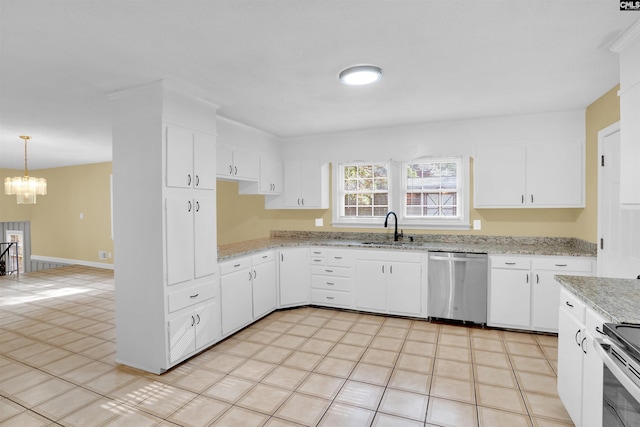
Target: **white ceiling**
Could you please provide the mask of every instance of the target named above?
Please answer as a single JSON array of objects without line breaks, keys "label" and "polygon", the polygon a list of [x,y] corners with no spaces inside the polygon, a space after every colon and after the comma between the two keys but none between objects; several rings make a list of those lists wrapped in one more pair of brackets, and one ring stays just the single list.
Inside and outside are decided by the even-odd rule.
[{"label": "white ceiling", "polygon": [[[161,79],[199,87],[220,107],[219,114],[283,137],[469,118],[584,108],[618,83],[618,56],[608,50],[612,42],[640,16],[637,12],[621,12],[615,0],[439,0],[409,1],[393,0],[254,0],[164,1],[0,0],[0,167],[23,168],[23,148],[18,135],[30,134],[29,168],[36,169],[111,160],[110,106],[105,93]],[[384,68],[384,80],[370,87],[345,87],[336,77],[344,67],[367,62]]]}]

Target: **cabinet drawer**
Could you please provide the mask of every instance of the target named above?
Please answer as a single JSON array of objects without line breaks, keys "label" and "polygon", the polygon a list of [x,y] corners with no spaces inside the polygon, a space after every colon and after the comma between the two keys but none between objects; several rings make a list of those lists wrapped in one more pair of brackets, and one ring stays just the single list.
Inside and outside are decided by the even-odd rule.
[{"label": "cabinet drawer", "polygon": [[603,324],[611,321],[612,320],[607,320],[598,313],[596,313],[592,308],[586,308],[585,313],[585,320],[586,328],[592,336],[596,337],[600,337],[603,333]]},{"label": "cabinet drawer", "polygon": [[266,251],[268,252],[263,252],[252,256],[252,262],[253,266],[259,265],[267,262],[272,261],[275,259],[275,255],[274,251]]},{"label": "cabinet drawer", "polygon": [[314,275],[337,276],[344,277],[351,277],[351,269],[347,267],[341,267],[319,266],[311,266],[311,274]]},{"label": "cabinet drawer", "polygon": [[560,297],[560,307],[568,311],[576,320],[582,324],[586,323],[585,322],[585,305],[578,297],[574,295],[570,292],[563,288],[562,287]]},{"label": "cabinet drawer", "polygon": [[534,259],[532,264],[534,269],[545,270],[581,272],[585,272],[589,273],[592,271],[593,261],[589,259],[579,258],[563,258],[551,257],[549,258],[538,258]]},{"label": "cabinet drawer", "polygon": [[351,266],[351,258],[350,253],[344,251],[338,250],[328,250],[327,253],[327,265],[330,266],[343,267],[347,267]]},{"label": "cabinet drawer", "polygon": [[174,292],[168,294],[168,302],[169,312],[173,312],[198,303],[215,297],[215,285],[212,283],[208,283]]},{"label": "cabinet drawer", "polygon": [[223,275],[235,272],[244,269],[251,267],[251,258],[242,258],[235,260],[231,261],[220,264],[220,274]]},{"label": "cabinet drawer", "polygon": [[508,257],[498,256],[494,257],[490,257],[491,263],[491,268],[510,269],[530,269],[531,265],[531,260],[527,258],[517,257]]},{"label": "cabinet drawer", "polygon": [[316,257],[326,257],[327,253],[327,249],[325,248],[321,248],[313,247],[315,248],[311,248],[309,252],[311,257],[313,258]]},{"label": "cabinet drawer", "polygon": [[322,275],[312,275],[311,279],[312,287],[315,288],[330,290],[349,291],[351,290],[351,279],[347,277],[337,277]]},{"label": "cabinet drawer", "polygon": [[351,306],[351,293],[348,292],[332,291],[320,289],[312,289],[311,296],[311,302],[317,304],[337,306]]},{"label": "cabinet drawer", "polygon": [[322,256],[314,256],[312,255],[310,259],[310,263],[312,266],[315,265],[323,266],[326,265],[326,258]]}]

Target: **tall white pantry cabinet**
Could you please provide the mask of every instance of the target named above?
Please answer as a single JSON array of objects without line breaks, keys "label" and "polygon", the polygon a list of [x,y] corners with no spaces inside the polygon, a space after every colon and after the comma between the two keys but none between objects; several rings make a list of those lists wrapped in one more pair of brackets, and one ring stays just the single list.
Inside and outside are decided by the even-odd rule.
[{"label": "tall white pantry cabinet", "polygon": [[153,373],[163,372],[221,337],[219,288],[217,279],[216,202],[216,106],[203,98],[170,88],[165,82],[159,81],[108,95],[113,105],[113,178],[116,330],[117,362]]}]

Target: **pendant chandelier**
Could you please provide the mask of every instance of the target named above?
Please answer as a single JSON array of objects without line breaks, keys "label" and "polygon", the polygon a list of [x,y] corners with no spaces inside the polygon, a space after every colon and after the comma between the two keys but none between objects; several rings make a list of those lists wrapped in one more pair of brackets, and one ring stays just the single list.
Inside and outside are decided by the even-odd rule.
[{"label": "pendant chandelier", "polygon": [[9,177],[5,178],[5,194],[10,195],[17,195],[17,204],[36,204],[36,195],[47,195],[47,184],[46,179],[42,178],[31,177],[28,175],[27,158],[27,143],[31,136],[19,136],[24,142],[24,176],[16,177]]}]

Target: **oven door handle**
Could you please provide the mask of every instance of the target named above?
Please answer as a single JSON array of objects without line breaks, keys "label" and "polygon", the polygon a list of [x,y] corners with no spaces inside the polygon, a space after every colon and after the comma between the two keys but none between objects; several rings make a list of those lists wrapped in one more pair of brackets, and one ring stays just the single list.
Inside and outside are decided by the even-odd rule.
[{"label": "oven door handle", "polygon": [[614,361],[610,355],[602,348],[602,345],[612,345],[611,341],[605,338],[593,338],[593,344],[596,352],[602,360],[604,364],[611,372],[615,377],[632,396],[637,402],[640,402],[640,389]]}]

